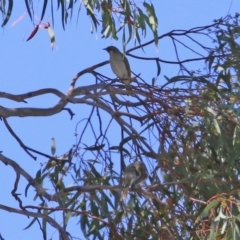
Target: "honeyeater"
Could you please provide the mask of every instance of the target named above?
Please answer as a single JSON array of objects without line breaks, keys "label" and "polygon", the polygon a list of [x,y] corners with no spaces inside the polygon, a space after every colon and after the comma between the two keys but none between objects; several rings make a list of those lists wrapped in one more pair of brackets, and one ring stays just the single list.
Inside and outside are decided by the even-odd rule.
[{"label": "honeyeater", "polygon": [[122,54],[119,50],[119,49],[113,46],[110,46],[104,49],[105,50],[109,53],[110,57],[110,64],[111,68],[115,75],[121,79],[124,83],[126,87],[127,90],[131,90],[131,84],[130,86],[131,78],[131,71],[129,63],[127,57]]},{"label": "honeyeater", "polygon": [[133,188],[139,185],[143,182],[148,178],[148,172],[146,166],[143,162],[139,161],[135,161],[137,162],[132,163],[126,167],[125,171],[124,172],[124,184],[126,188],[123,192],[120,199],[121,200],[125,199],[127,195],[129,188]]}]

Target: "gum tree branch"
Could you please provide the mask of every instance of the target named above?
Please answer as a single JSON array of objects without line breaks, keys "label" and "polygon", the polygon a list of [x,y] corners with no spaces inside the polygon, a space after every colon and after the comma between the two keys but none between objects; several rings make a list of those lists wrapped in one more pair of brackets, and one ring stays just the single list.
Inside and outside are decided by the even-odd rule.
[{"label": "gum tree branch", "polygon": [[9,165],[13,168],[16,173],[25,178],[30,185],[35,189],[38,194],[50,201],[52,200],[52,199],[51,195],[46,192],[43,187],[34,180],[29,174],[14,161],[9,158],[5,157],[4,155],[0,153],[0,162],[1,160],[4,164]]},{"label": "gum tree branch", "polygon": [[45,220],[55,228],[58,230],[60,237],[61,240],[69,240],[70,238],[68,233],[52,218],[45,214],[37,213],[24,210],[22,210],[10,207],[0,204],[0,209],[13,213],[24,215],[30,217],[28,216],[35,218],[41,218]]}]

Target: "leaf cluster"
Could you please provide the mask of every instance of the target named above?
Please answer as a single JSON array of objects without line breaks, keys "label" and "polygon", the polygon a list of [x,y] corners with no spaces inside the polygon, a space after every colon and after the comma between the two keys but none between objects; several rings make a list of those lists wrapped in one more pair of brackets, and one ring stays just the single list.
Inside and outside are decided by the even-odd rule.
[{"label": "leaf cluster", "polygon": [[[81,1],[71,0],[68,1],[62,0],[55,1],[51,0],[43,0],[43,3],[40,15],[40,23],[44,18],[47,12],[51,14],[52,24],[54,26],[55,17],[54,13],[56,9],[59,10],[63,29],[65,29],[67,24],[73,17],[75,12],[77,22],[82,8],[83,7],[86,11],[86,15],[91,19],[91,32],[97,31],[101,24],[101,29],[102,37],[105,38],[111,37],[116,40],[118,40],[118,33],[123,30],[123,34],[122,36],[124,48],[133,37],[138,44],[141,44],[141,39],[145,37],[148,29],[153,33],[155,44],[158,45],[158,21],[153,4],[144,1],[141,8],[137,5],[140,4],[133,1],[125,0],[85,0]],[[6,25],[11,17],[14,6],[14,0],[0,1],[0,9],[3,18],[2,27]],[[32,23],[38,27],[39,23],[35,23],[36,8],[33,0],[25,0],[26,9]],[[140,38],[140,31],[142,35]]]}]

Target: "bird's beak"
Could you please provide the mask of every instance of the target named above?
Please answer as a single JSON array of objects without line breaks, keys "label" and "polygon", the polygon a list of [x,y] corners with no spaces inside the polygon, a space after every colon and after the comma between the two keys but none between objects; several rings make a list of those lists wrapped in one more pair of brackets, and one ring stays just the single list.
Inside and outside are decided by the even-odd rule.
[{"label": "bird's beak", "polygon": [[107,50],[107,48],[102,49],[105,50]]}]

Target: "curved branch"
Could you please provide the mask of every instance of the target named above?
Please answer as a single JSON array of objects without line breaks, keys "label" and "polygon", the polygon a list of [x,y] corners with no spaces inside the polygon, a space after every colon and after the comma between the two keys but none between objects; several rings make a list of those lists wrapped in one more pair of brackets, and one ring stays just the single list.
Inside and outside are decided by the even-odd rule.
[{"label": "curved branch", "polygon": [[67,96],[58,90],[53,88],[44,88],[46,89],[42,89],[26,93],[22,94],[17,94],[19,95],[13,94],[12,94],[4,92],[0,92],[0,98],[4,98],[12,100],[18,102],[25,102],[26,104],[26,101],[23,101],[26,99],[42,95],[46,94],[50,94],[51,93],[57,96],[62,99],[67,99]]},{"label": "curved branch", "polygon": [[11,126],[10,126],[5,118],[3,118],[3,121],[8,130],[11,134],[17,141],[20,145],[25,151],[25,152],[31,156],[35,161],[36,159],[36,157],[31,154],[26,148],[26,147],[21,140],[15,133],[12,129]]},{"label": "curved branch", "polygon": [[42,187],[42,186],[35,181],[35,179],[34,179],[24,170],[14,161],[6,157],[0,153],[0,162],[1,160],[4,164],[9,165],[14,169],[14,171],[24,177],[31,186],[35,189],[37,193],[45,198],[50,201],[52,200],[51,195],[46,192]]},{"label": "curved branch", "polygon": [[47,215],[45,214],[37,213],[24,210],[20,210],[20,209],[13,208],[0,204],[0,209],[2,209],[2,210],[15,213],[27,216],[30,216],[36,218],[40,218],[44,219],[48,222],[55,228],[59,231],[60,237],[61,240],[69,240],[70,238],[68,233],[53,219]]}]

